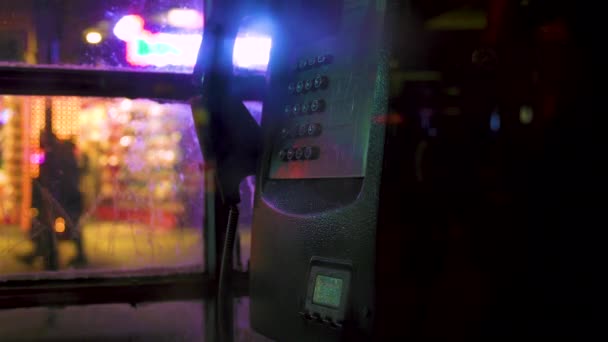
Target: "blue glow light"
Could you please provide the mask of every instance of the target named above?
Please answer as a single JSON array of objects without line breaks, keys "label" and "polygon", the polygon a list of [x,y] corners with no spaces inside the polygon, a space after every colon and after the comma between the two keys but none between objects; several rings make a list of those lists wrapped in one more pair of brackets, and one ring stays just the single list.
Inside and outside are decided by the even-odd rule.
[{"label": "blue glow light", "polygon": [[0,124],[4,125],[5,124],[9,121],[12,116],[13,112],[9,109],[7,108],[0,111]]},{"label": "blue glow light", "polygon": [[255,71],[266,72],[270,58],[270,53],[272,45],[272,39],[268,36],[263,35],[251,32],[242,32],[236,39],[233,52],[233,65],[238,68]]},{"label": "blue glow light", "polygon": [[497,132],[500,130],[501,124],[501,119],[499,113],[496,111],[495,111],[491,114],[490,121],[490,128],[493,132]]}]

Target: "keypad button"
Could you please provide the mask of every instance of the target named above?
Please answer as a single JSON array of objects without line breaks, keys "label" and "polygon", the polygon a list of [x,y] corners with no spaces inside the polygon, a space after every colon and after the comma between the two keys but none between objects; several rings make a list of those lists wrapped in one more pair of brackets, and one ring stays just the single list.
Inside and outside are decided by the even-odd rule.
[{"label": "keypad button", "polygon": [[294,149],[290,148],[289,148],[286,153],[286,159],[287,161],[291,161],[293,160],[295,156],[295,152]]},{"label": "keypad button", "polygon": [[292,113],[292,107],[291,105],[287,105],[286,107],[285,105],[284,112],[287,116],[288,115]]},{"label": "keypad button", "polygon": [[313,160],[318,159],[319,155],[320,155],[320,151],[318,147],[311,147],[309,146],[304,148],[304,158],[307,160]]},{"label": "keypad button", "polygon": [[304,149],[302,148],[297,148],[295,151],[295,160],[302,160],[304,157]]},{"label": "keypad button", "polygon": [[299,60],[298,64],[298,68],[299,70],[303,70],[306,69],[307,65],[307,59],[302,59],[300,60]]},{"label": "keypad button", "polygon": [[306,80],[304,85],[305,91],[311,91],[313,87],[313,81],[311,80]]},{"label": "keypad button", "polygon": [[315,90],[324,89],[326,88],[328,83],[328,79],[326,76],[318,75],[314,78],[313,85]]},{"label": "keypad button", "polygon": [[312,68],[315,67],[315,66],[317,62],[317,58],[315,57],[310,57],[309,59],[308,57],[308,62],[307,64],[308,68]]},{"label": "keypad button", "polygon": [[305,103],[301,105],[301,113],[304,115],[308,114],[310,110],[310,106],[309,103]]},{"label": "keypad button", "polygon": [[282,161],[286,161],[287,154],[286,150],[282,149],[284,150],[279,151],[278,156],[278,158]]},{"label": "keypad button", "polygon": [[290,94],[294,94],[296,90],[296,84],[292,82],[293,83],[289,83],[288,88],[288,93]]},{"label": "keypad button", "polygon": [[298,126],[297,131],[297,135],[301,137],[304,136],[306,136],[308,131],[308,126],[307,124],[303,124],[303,125]]},{"label": "keypad button", "polygon": [[317,58],[317,65],[321,65],[328,64],[331,62],[331,55],[319,55]]},{"label": "keypad button", "polygon": [[283,128],[280,133],[281,137],[281,138],[285,139],[289,137],[290,135],[289,129],[285,128]]},{"label": "keypad button", "polygon": [[299,104],[295,104],[294,106],[293,104],[292,111],[293,115],[296,115],[300,114],[300,110],[301,108]]},{"label": "keypad button", "polygon": [[322,128],[320,124],[316,124],[309,124],[307,128],[307,135],[310,136],[318,136],[321,134]]},{"label": "keypad button", "polygon": [[325,108],[325,101],[321,99],[317,99],[317,100],[312,101],[310,107],[311,112],[316,113],[323,112]]},{"label": "keypad button", "polygon": [[299,81],[296,86],[296,93],[300,94],[301,93],[304,91],[304,83],[303,81]]}]

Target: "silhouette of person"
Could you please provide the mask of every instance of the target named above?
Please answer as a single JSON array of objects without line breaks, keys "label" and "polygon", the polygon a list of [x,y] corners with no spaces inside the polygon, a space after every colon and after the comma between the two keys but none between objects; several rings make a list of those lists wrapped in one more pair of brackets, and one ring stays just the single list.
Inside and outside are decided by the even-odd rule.
[{"label": "silhouette of person", "polygon": [[[24,263],[31,264],[38,257],[43,257],[45,269],[50,270],[58,270],[57,239],[70,239],[76,244],[76,256],[69,262],[71,266],[81,267],[87,264],[79,222],[83,210],[82,195],[79,189],[79,169],[74,151],[75,145],[71,142],[61,142],[52,132],[44,131],[41,135],[41,146],[45,153],[44,161],[40,166],[40,176],[33,181],[32,192],[32,207],[36,209],[38,215],[32,219],[32,225],[30,231],[30,237],[34,244],[34,250],[30,254],[17,257]],[[57,225],[61,218],[61,228]]]}]

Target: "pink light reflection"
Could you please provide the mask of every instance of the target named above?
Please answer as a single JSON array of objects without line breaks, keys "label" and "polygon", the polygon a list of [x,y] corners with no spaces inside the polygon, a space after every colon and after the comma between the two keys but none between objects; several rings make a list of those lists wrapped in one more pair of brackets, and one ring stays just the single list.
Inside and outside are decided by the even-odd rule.
[{"label": "pink light reflection", "polygon": [[45,153],[43,152],[35,152],[30,154],[30,163],[39,165],[44,163],[45,159]]}]

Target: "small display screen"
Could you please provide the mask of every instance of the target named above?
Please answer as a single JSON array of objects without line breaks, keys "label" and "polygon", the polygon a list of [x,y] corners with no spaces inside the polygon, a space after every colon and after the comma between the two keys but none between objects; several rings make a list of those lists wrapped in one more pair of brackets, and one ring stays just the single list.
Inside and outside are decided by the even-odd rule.
[{"label": "small display screen", "polygon": [[334,308],[339,308],[341,300],[343,283],[343,279],[337,278],[321,275],[316,276],[314,291],[313,296],[313,303],[315,304],[327,306]]}]

